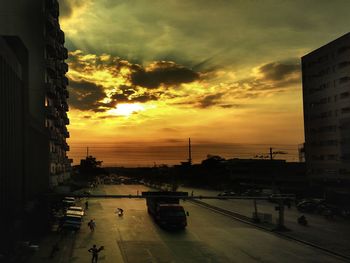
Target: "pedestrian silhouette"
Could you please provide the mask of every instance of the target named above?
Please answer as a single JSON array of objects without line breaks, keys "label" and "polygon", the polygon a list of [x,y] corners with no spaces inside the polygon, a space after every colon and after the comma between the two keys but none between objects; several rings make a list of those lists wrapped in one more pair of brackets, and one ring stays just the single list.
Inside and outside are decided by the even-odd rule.
[{"label": "pedestrian silhouette", "polygon": [[50,259],[51,257],[52,259],[59,250],[58,242],[56,243],[52,246],[52,247],[50,255]]},{"label": "pedestrian silhouette", "polygon": [[88,210],[89,206],[89,204],[87,200],[85,203],[85,210]]},{"label": "pedestrian silhouette", "polygon": [[94,243],[93,247],[92,247],[87,251],[89,252],[93,255],[92,256],[91,262],[93,263],[97,263],[98,259],[98,253],[104,249],[104,247],[102,246],[99,248],[97,248],[97,247]]},{"label": "pedestrian silhouette", "polygon": [[96,225],[93,219],[91,219],[88,224],[89,228],[90,228],[91,232],[93,232],[96,226]]}]

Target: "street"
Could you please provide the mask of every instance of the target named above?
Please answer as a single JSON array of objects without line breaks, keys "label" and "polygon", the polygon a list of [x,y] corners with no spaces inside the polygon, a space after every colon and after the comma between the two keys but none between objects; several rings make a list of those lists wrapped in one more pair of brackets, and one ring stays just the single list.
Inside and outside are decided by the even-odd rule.
[{"label": "street", "polygon": [[[285,224],[291,231],[284,234],[300,239],[301,239],[338,252],[350,257],[350,236],[347,234],[350,233],[350,223],[349,221],[339,217],[332,219],[327,219],[323,216],[315,214],[304,213],[305,214],[309,222],[309,227],[302,226],[297,223],[297,219],[302,213],[298,211],[294,205],[289,209],[285,206]],[[251,218],[254,209],[252,200],[229,200],[207,199],[200,200],[201,201],[226,210],[236,212]],[[258,212],[267,213],[272,214],[272,222],[276,223],[278,216],[278,211],[274,211],[277,204],[262,200],[258,200],[257,203]],[[217,191],[183,187],[178,190],[192,192],[197,195],[217,196],[217,194],[221,192]]]},{"label": "street", "polygon": [[[278,237],[270,233],[262,231],[188,202],[183,203],[185,210],[189,212],[188,226],[184,231],[168,232],[158,227],[147,212],[144,199],[98,199],[89,199],[89,208],[82,227],[78,233],[68,233],[62,237],[57,236],[52,239],[59,240],[60,251],[53,260],[48,260],[49,249],[42,248],[30,262],[36,263],[45,262],[90,262],[91,256],[87,250],[94,244],[106,247],[100,253],[99,262],[109,263],[122,262],[128,263],[159,262],[276,262],[345,262],[310,247]],[[101,185],[95,192],[101,194],[134,194],[148,189],[143,185]],[[96,230],[92,233],[86,224],[90,219],[94,219],[96,223]],[[119,207],[124,208],[124,217],[118,217],[114,211]]]}]

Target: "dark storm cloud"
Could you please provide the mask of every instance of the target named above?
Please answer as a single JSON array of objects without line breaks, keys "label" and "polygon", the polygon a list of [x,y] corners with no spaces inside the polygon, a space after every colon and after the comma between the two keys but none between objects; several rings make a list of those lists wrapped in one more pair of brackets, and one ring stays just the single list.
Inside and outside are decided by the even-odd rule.
[{"label": "dark storm cloud", "polygon": [[144,69],[140,67],[134,67],[131,76],[131,80],[134,85],[145,87],[152,89],[158,88],[162,84],[166,86],[176,86],[183,83],[189,83],[194,81],[199,78],[199,74],[190,69],[183,67],[172,62],[160,61],[153,64],[152,65],[151,69]]},{"label": "dark storm cloud", "polygon": [[273,62],[262,65],[258,69],[259,76],[247,78],[239,81],[238,83],[239,91],[245,90],[244,96],[252,95],[252,97],[257,96],[256,91],[268,91],[275,92],[280,89],[290,87],[300,82],[301,78],[300,69],[300,65],[295,63],[294,64],[288,63],[290,64],[278,62]]},{"label": "dark storm cloud", "polygon": [[70,80],[69,90],[70,96],[69,101],[69,105],[77,109],[86,111],[91,110],[95,112],[100,112],[99,105],[98,101],[102,100],[106,95],[103,90],[101,86],[99,86],[91,82],[83,81],[78,81]]},{"label": "dark storm cloud", "polygon": [[208,95],[202,98],[199,103],[199,107],[202,108],[207,108],[216,105],[220,104],[220,101],[221,99],[224,95],[224,93],[218,93],[216,94]]},{"label": "dark storm cloud", "polygon": [[[72,21],[72,34],[66,33],[70,44],[90,53],[108,52],[114,55],[123,57],[141,64],[156,60],[172,60],[192,68],[199,67],[201,71],[216,67],[230,67],[234,69],[245,68],[261,63],[269,59],[276,60],[309,51],[349,31],[349,25],[347,13],[350,7],[350,1],[340,0],[308,0],[279,1],[273,0],[256,1],[200,0],[188,1],[140,0],[135,1],[109,0],[94,0],[81,14],[79,21]],[[86,0],[65,0],[61,2],[62,12],[66,17]],[[75,31],[82,32],[77,35]]]},{"label": "dark storm cloud", "polygon": [[278,81],[284,80],[293,74],[301,72],[300,71],[300,65],[298,64],[284,64],[276,62],[272,62],[264,65],[259,68],[259,72],[263,74],[265,79],[267,80]]},{"label": "dark storm cloud", "polygon": [[59,1],[60,9],[60,17],[66,18],[64,17],[69,17],[73,14],[74,10],[83,7],[85,3],[86,5],[87,0],[61,0]]}]

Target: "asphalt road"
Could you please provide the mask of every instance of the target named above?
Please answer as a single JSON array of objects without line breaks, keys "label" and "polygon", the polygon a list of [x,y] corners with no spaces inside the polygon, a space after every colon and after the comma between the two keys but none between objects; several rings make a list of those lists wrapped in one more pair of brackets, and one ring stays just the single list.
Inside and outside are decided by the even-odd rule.
[{"label": "asphalt road", "polygon": [[[307,218],[309,223],[309,227],[302,226],[297,223],[297,218],[303,214],[298,211],[294,205],[289,209],[285,206],[285,226],[291,230],[287,234],[300,239],[317,244],[318,245],[333,250],[350,257],[350,221],[337,217],[331,220],[317,214],[303,213]],[[253,201],[251,200],[229,200],[207,199],[202,201],[214,206],[238,213],[246,216],[251,217],[254,210]],[[272,223],[276,223],[278,219],[278,211],[275,211],[276,204],[267,201],[261,200],[257,202],[258,212],[272,214]],[[193,190],[195,195],[217,196],[217,194],[221,192],[216,191],[190,188],[181,188],[180,190],[188,191],[190,194]]]},{"label": "asphalt road", "polygon": [[[174,232],[168,232],[158,227],[147,212],[145,200],[139,199],[90,199],[88,211],[82,228],[76,235],[67,238],[74,239],[73,249],[70,253],[70,262],[90,262],[90,255],[87,250],[94,244],[106,247],[100,254],[99,262],[106,263],[112,263],[125,262],[129,263],[168,262],[268,262],[345,262],[332,256],[310,247],[288,240],[284,239],[239,222],[188,202],[183,203],[185,210],[189,212],[188,226],[184,231]],[[100,187],[97,193],[116,194],[134,194],[148,189],[141,185],[106,185]],[[93,233],[87,228],[87,223],[92,217],[96,223],[96,229]],[[118,217],[114,212],[118,206],[124,209],[124,217]],[[63,260],[57,262],[68,262]]]}]

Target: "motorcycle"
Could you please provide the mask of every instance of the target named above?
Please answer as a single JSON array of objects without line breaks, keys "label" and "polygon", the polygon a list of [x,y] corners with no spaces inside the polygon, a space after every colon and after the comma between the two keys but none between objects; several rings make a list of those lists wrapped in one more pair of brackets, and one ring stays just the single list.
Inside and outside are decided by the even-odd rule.
[{"label": "motorcycle", "polygon": [[118,208],[116,212],[117,213],[119,217],[123,216],[123,209],[119,208]]},{"label": "motorcycle", "polygon": [[306,216],[302,216],[298,218],[298,222],[300,225],[307,226],[308,224],[308,222],[306,218],[304,217]]}]

